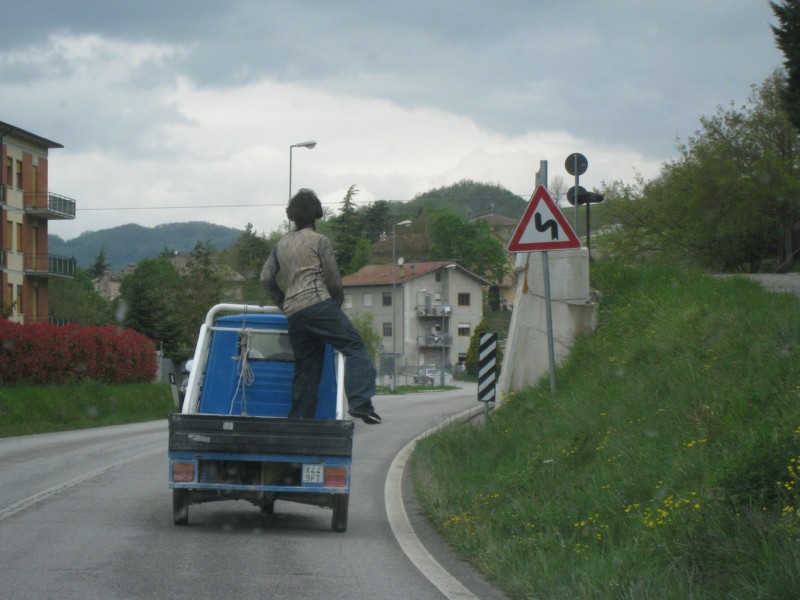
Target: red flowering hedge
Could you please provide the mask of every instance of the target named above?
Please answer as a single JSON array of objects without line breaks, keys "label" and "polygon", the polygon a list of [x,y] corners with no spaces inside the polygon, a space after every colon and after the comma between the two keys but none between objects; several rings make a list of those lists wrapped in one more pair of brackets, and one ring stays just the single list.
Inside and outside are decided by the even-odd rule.
[{"label": "red flowering hedge", "polygon": [[127,383],[150,382],[155,378],[157,361],[154,343],[140,333],[111,326],[81,326],[75,325],[57,326],[44,323],[22,325],[0,318],[0,384],[60,384],[91,380],[108,383]]}]

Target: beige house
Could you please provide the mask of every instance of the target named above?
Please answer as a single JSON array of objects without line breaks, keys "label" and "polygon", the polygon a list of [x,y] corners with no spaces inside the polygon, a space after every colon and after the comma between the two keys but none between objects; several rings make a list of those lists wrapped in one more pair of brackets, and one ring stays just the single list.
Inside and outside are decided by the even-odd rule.
[{"label": "beige house", "polygon": [[48,320],[48,281],[56,277],[75,277],[75,259],[52,255],[48,251],[48,222],[54,219],[75,219],[75,200],[51,193],[48,189],[48,151],[62,145],[7,123],[0,122],[0,235],[0,309],[9,315],[10,320],[20,323],[32,323]]},{"label": "beige house", "polygon": [[483,292],[490,282],[461,267],[454,261],[413,262],[400,265],[369,265],[343,279],[345,298],[343,308],[348,315],[371,314],[376,330],[383,338],[378,376],[387,375],[392,367],[392,356],[396,357],[398,374],[411,375],[424,366],[444,367],[448,369],[457,363],[465,360],[471,337],[483,314]]}]

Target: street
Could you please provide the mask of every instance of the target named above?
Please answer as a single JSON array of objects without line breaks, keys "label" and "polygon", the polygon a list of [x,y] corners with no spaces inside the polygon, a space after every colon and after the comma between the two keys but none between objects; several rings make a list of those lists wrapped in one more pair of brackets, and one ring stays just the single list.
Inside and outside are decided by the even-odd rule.
[{"label": "street", "polygon": [[389,523],[384,496],[389,468],[398,453],[417,435],[456,414],[477,406],[474,384],[462,390],[375,398],[376,408],[385,421],[381,426],[356,425],[348,532],[342,534],[330,531],[330,511],[316,507],[278,501],[274,515],[263,517],[257,508],[245,502],[217,502],[191,507],[189,527],[176,527],[172,524],[171,493],[167,486],[166,421],[75,432],[0,439],[0,454],[0,588],[5,599],[112,599],[225,598],[382,599],[503,598],[462,562],[455,559],[419,517],[405,485],[408,516],[438,562],[469,591],[457,596],[440,590],[417,569],[398,544]]}]

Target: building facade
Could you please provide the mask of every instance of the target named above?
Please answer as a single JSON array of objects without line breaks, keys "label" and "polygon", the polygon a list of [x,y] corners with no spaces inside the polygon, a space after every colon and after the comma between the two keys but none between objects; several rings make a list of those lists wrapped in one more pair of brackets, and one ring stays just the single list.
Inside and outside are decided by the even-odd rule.
[{"label": "building facade", "polygon": [[4,122],[0,122],[0,244],[0,314],[18,323],[30,323],[48,320],[48,281],[55,277],[75,277],[75,260],[48,254],[48,222],[53,219],[75,219],[75,200],[48,192],[48,151],[62,145]]},{"label": "building facade", "polygon": [[450,369],[454,365],[465,360],[472,334],[483,317],[483,293],[489,282],[461,267],[454,260],[393,265],[369,265],[343,279],[345,299],[343,309],[351,318],[366,313],[372,316],[375,327],[383,339],[378,376],[391,372],[393,356],[399,374],[410,375],[427,366]]}]

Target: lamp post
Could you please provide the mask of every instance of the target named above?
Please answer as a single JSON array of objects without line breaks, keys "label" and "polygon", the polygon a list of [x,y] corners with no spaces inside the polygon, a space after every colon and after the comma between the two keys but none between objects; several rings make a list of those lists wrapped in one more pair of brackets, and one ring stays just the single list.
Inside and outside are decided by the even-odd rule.
[{"label": "lamp post", "polygon": [[289,200],[291,200],[292,194],[292,152],[295,147],[304,147],[309,149],[313,149],[316,145],[316,141],[307,141],[300,143],[294,144],[290,146],[290,154],[289,177]]},{"label": "lamp post", "polygon": [[407,226],[411,225],[411,220],[406,220],[392,225],[392,307],[393,311],[392,332],[393,355],[392,378],[392,392],[396,390],[397,371],[396,358],[396,296],[396,281],[397,277],[396,266],[397,261],[396,256],[396,226]]}]

